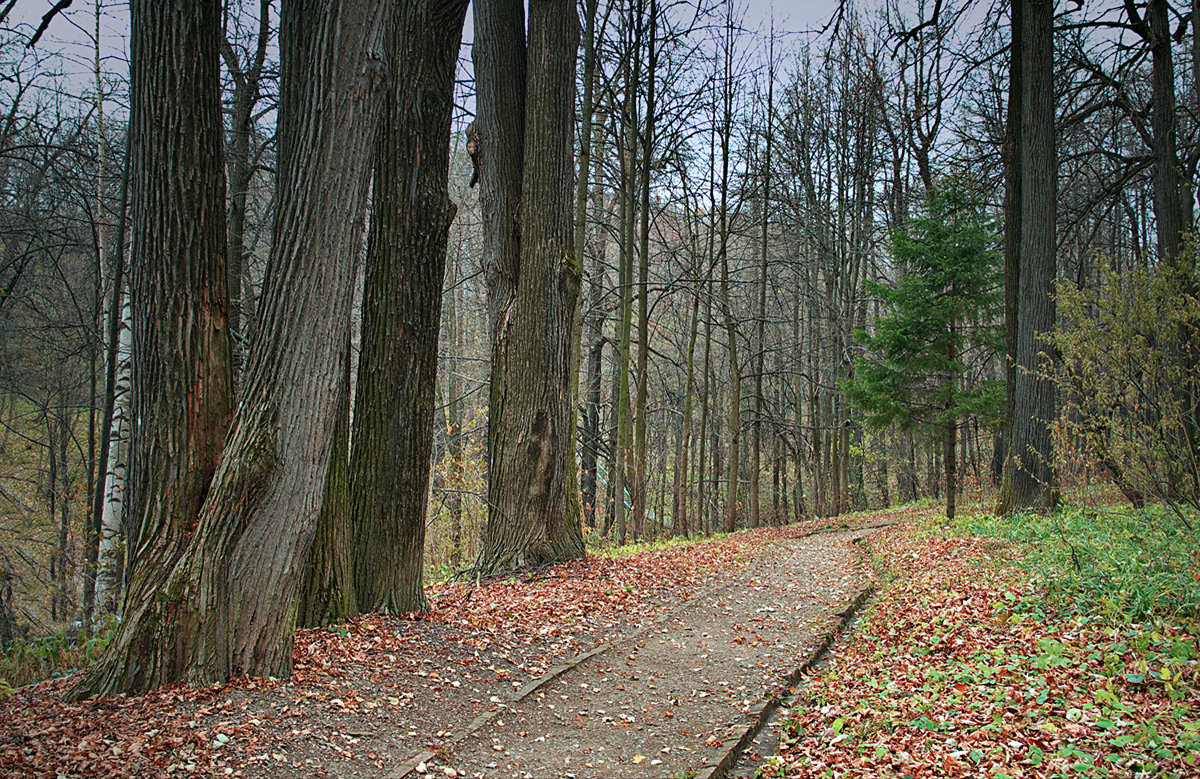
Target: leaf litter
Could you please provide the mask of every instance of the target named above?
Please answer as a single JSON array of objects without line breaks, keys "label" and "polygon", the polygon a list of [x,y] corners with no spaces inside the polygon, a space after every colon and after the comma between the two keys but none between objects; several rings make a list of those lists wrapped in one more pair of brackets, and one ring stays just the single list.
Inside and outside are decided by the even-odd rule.
[{"label": "leaf litter", "polygon": [[892,580],[853,638],[808,684],[785,729],[779,750],[760,770],[763,777],[1200,777],[1200,681],[1196,626],[1119,624],[1082,613],[1052,609],[1031,573],[1014,564],[1015,549],[990,539],[941,537],[912,522],[866,541],[874,558]]},{"label": "leaf litter", "polygon": [[812,521],[786,527],[743,531],[724,538],[617,557],[595,556],[550,567],[532,581],[510,578],[476,588],[469,583],[446,583],[429,588],[430,613],[397,617],[369,615],[338,626],[296,632],[293,675],[289,680],[242,678],[210,689],[173,685],[145,694],[67,703],[61,699],[73,680],[57,679],[23,687],[0,703],[0,776],[151,776],[226,775],[251,777],[326,776],[375,776],[422,749],[435,749],[480,714],[506,699],[555,664],[632,631],[702,590],[742,572],[763,544],[806,534],[829,521]]}]

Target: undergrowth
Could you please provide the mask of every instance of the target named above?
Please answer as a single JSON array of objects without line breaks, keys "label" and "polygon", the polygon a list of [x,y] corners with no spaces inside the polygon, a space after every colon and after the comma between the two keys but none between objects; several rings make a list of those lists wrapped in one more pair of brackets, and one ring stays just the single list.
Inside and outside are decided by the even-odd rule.
[{"label": "undergrowth", "polygon": [[763,766],[759,776],[792,779],[832,776],[881,777],[1179,777],[1200,775],[1200,622],[1195,615],[1200,592],[1200,562],[1196,533],[1159,511],[1125,513],[1068,507],[1052,516],[921,518],[912,525],[871,537],[865,544],[888,583],[849,644],[834,657],[827,671],[807,683],[802,702],[785,722],[778,753]]},{"label": "undergrowth", "polygon": [[1195,520],[1191,529],[1161,508],[1126,511],[1068,507],[1048,515],[1029,514],[1012,517],[979,516],[962,520],[956,528],[971,535],[1000,539],[1013,545],[1019,553],[1019,562],[1031,572],[1053,606],[1062,611],[1119,622],[1181,621],[1194,623],[1200,610],[1200,533]]},{"label": "undergrowth", "polygon": [[17,637],[0,649],[0,699],[5,698],[17,688],[46,679],[65,676],[90,664],[103,652],[114,634],[118,621],[115,617],[111,618],[90,637],[61,631],[52,635],[26,639]]}]

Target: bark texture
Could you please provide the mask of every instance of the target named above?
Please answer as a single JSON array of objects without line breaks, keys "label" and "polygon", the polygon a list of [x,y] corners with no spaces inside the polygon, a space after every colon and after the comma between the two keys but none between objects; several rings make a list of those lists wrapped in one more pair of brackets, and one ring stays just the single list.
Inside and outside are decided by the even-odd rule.
[{"label": "bark texture", "polygon": [[142,584],[181,552],[218,462],[231,414],[230,354],[225,277],[224,190],[218,60],[220,5],[213,0],[198,2],[132,2],[131,7],[132,96],[131,137],[133,248],[130,268],[133,356],[133,404],[131,498],[128,510],[132,581]]},{"label": "bark texture", "polygon": [[1055,102],[1053,76],[1053,0],[1024,0],[1022,68],[1023,93],[1020,146],[1021,204],[1019,295],[1016,372],[1013,398],[1011,500],[1008,510],[1048,511],[1056,503],[1057,494],[1052,465],[1050,425],[1055,415],[1056,394],[1053,381],[1041,370],[1046,357],[1039,337],[1053,327],[1055,320],[1053,288],[1056,277],[1056,230],[1057,164],[1055,134]]},{"label": "bark texture", "polygon": [[[172,567],[182,559],[195,531],[195,519],[216,470],[231,416],[232,396],[225,268],[224,185],[219,82],[220,6],[219,2],[131,2],[131,101],[130,150],[133,248],[130,271],[130,304],[132,316],[132,391],[131,462],[125,518],[130,561],[124,614],[129,615],[166,586]],[[141,688],[160,683],[172,658],[153,656],[154,640],[130,648],[127,676]],[[118,690],[100,684],[94,690],[104,692]],[[123,653],[114,649],[105,661]]]},{"label": "bark texture", "polygon": [[[524,159],[519,190],[520,270],[513,298],[493,320],[495,328],[489,427],[489,518],[481,568],[488,573],[532,566],[583,555],[579,500],[571,475],[574,470],[572,344],[575,305],[580,286],[579,260],[574,256],[572,218],[575,60],[580,34],[574,3],[564,0],[533,0],[530,6],[529,72],[525,93]],[[477,19],[495,14],[508,19],[512,14],[509,0],[485,0],[478,5]],[[489,96],[480,86],[480,122]],[[484,182],[498,171],[485,164],[481,174]],[[495,113],[512,108],[493,104],[488,110]],[[485,230],[506,229],[507,223],[491,224]],[[484,132],[480,131],[485,149],[492,134]],[[492,60],[492,68],[504,61]]]},{"label": "bark texture", "polygon": [[348,348],[343,360],[343,379],[338,391],[338,408],[321,507],[297,604],[297,626],[318,627],[345,621],[357,613],[354,591],[351,550],[349,450],[350,442],[350,357]]},{"label": "bark texture", "polygon": [[403,0],[397,6],[388,48],[395,78],[387,96],[377,144],[372,213],[366,265],[362,343],[355,406],[355,435],[351,462],[355,592],[360,611],[395,614],[426,609],[422,580],[425,520],[430,468],[439,334],[448,232],[456,210],[447,193],[450,128],[453,104],[454,73],[467,5],[467,0]]},{"label": "bark texture", "polygon": [[360,246],[383,76],[382,45],[388,6],[366,0],[296,0],[283,4],[281,18],[282,73],[279,118],[279,164],[273,237],[255,343],[247,370],[246,388],[203,508],[181,516],[193,531],[184,553],[171,567],[160,567],[153,587],[135,577],[120,630],[106,654],[75,688],[75,695],[143,690],[174,681],[217,683],[238,674],[286,677],[291,668],[296,595],[321,505],[347,340],[354,260]]}]

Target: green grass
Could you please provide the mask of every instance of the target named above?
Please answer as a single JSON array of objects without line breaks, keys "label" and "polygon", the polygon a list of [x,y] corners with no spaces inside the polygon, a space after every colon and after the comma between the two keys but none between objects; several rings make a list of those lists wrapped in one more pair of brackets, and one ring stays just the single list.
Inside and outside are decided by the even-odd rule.
[{"label": "green grass", "polygon": [[1162,508],[1152,507],[1135,512],[1073,507],[1066,507],[1046,516],[1026,514],[1009,517],[982,516],[966,518],[955,525],[958,531],[1011,542],[1018,551],[1021,564],[1032,572],[1057,608],[1121,622],[1147,622],[1160,621],[1196,623],[1200,609],[1200,519],[1192,521],[1192,530]]},{"label": "green grass", "polygon": [[[889,582],[829,671],[807,683],[805,706],[796,706],[781,735],[781,753],[762,768],[764,777],[858,775],[983,776],[1022,776],[1033,771],[1048,777],[1195,776],[1200,763],[1200,726],[1195,669],[1199,654],[1200,536],[1160,509],[1132,512],[1068,507],[1049,516],[964,517],[948,522],[943,515],[925,515],[914,531],[876,535],[863,543]],[[996,539],[1004,544],[945,545],[947,534]]]}]

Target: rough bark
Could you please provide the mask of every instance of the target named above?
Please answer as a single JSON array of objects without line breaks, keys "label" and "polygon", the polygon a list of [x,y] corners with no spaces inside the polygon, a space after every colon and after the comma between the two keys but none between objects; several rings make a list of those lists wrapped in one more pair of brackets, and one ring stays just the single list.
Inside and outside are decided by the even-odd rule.
[{"label": "rough bark", "polygon": [[342,382],[338,389],[338,412],[332,438],[324,491],[314,537],[297,602],[297,626],[318,627],[344,621],[356,615],[351,550],[349,454],[350,438],[350,356],[348,347],[343,358]]},{"label": "rough bark", "polygon": [[1023,88],[1021,134],[1019,143],[1021,216],[1017,366],[1013,405],[1011,503],[1004,508],[1010,511],[1048,511],[1058,500],[1052,462],[1050,426],[1055,414],[1056,397],[1054,383],[1045,375],[1040,335],[1049,331],[1055,323],[1053,288],[1056,277],[1056,220],[1057,164],[1055,136],[1055,102],[1053,76],[1053,0],[1017,0],[1024,3],[1022,11],[1023,49],[1021,59]]},{"label": "rough bark", "polygon": [[232,409],[224,254],[224,187],[218,69],[219,3],[208,0],[201,2],[131,3],[132,102],[131,106],[132,226],[131,289],[134,410],[128,516],[132,579],[151,577],[179,556],[216,467]]},{"label": "rough bark", "polygon": [[[516,292],[521,260],[520,229],[518,215],[521,198],[521,180],[524,156],[526,69],[525,32],[523,6],[520,0],[481,0],[473,6],[476,41],[472,48],[477,98],[477,115],[473,125],[475,137],[480,210],[483,223],[483,263],[486,279],[493,373],[500,358],[501,343]],[[490,421],[503,415],[503,387],[493,380],[489,388],[488,475],[489,485],[495,480],[494,436],[498,428]]]},{"label": "rough bark", "polygon": [[[514,297],[500,319],[495,338],[491,396],[496,403],[489,410],[489,516],[481,569],[489,573],[533,566],[584,555],[578,493],[572,489],[574,468],[572,351],[574,316],[580,281],[579,263],[573,252],[574,110],[575,60],[580,34],[574,3],[567,0],[534,0],[530,6],[530,34],[519,211],[521,264]],[[486,0],[478,5],[478,17],[505,12],[509,0]],[[513,112],[509,106],[492,106],[489,110]],[[485,98],[482,88],[479,94],[481,117]]]},{"label": "rough bark", "polygon": [[388,56],[395,77],[386,98],[375,154],[374,197],[366,263],[362,341],[355,405],[355,431],[351,462],[355,594],[360,611],[395,614],[426,609],[422,580],[425,520],[429,481],[442,294],[449,229],[456,210],[448,196],[449,145],[455,69],[466,10],[466,0],[402,0],[396,5]]},{"label": "rough bark", "polygon": [[[246,388],[202,509],[173,514],[191,532],[173,547],[181,554],[152,568],[135,563],[123,621],[108,651],[75,688],[73,695],[143,690],[174,681],[217,683],[238,674],[282,677],[290,673],[296,594],[321,504],[347,340],[354,261],[361,239],[383,72],[381,50],[388,8],[368,0],[295,0],[282,6],[281,23],[282,76],[279,121],[279,162],[273,238],[256,338],[247,371]],[[223,218],[223,188],[218,190],[215,224]],[[178,23],[185,10],[177,8],[171,18]],[[219,115],[211,128],[219,141]],[[190,40],[173,32],[162,39]],[[211,35],[217,34],[215,7]]]}]

